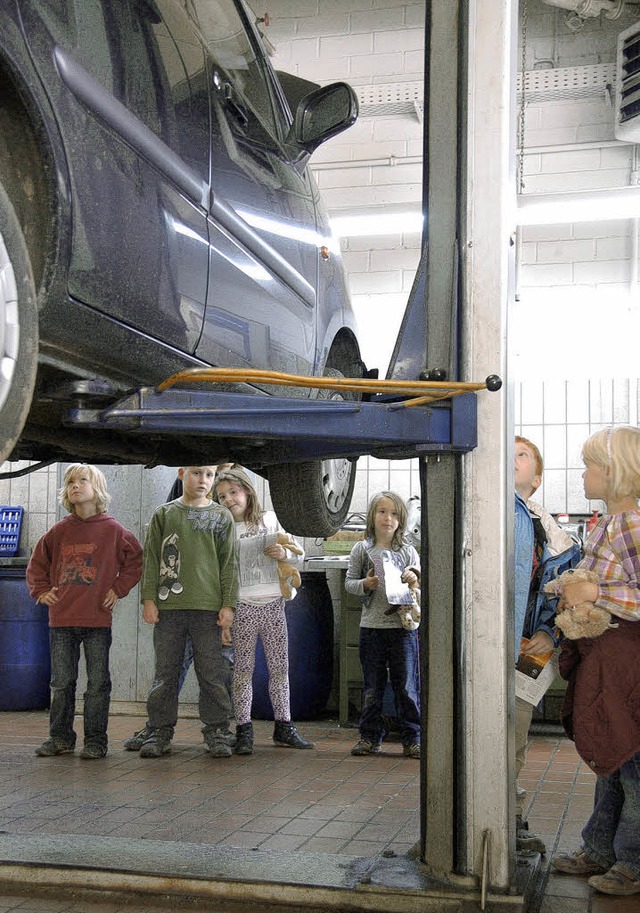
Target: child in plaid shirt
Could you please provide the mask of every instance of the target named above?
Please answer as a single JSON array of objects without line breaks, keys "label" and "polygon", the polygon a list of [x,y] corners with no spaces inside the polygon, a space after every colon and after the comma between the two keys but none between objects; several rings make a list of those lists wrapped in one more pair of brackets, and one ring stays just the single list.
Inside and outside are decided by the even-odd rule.
[{"label": "child in plaid shirt", "polygon": [[620,896],[640,894],[640,623],[640,513],[637,502],[640,495],[640,428],[620,427],[600,430],[589,438],[583,448],[585,497],[606,501],[607,511],[589,535],[580,567],[598,574],[598,584],[584,581],[564,585],[558,609],[570,608],[582,602],[591,602],[610,611],[614,625],[596,638],[564,639],[559,670],[569,683],[563,709],[563,724],[582,758],[597,775],[594,810],[582,832],[583,846],[578,852],[556,856],[551,862],[556,871],[589,877],[589,884],[602,893]]}]

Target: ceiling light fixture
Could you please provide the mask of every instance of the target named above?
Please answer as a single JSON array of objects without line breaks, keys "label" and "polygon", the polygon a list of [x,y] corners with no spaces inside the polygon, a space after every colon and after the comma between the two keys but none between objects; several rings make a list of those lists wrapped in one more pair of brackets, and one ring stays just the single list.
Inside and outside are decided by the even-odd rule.
[{"label": "ceiling light fixture", "polygon": [[413,210],[404,212],[383,212],[367,213],[356,215],[335,215],[331,217],[331,226],[334,234],[341,238],[421,233],[423,228],[423,217],[420,211]]},{"label": "ceiling light fixture", "polygon": [[516,223],[521,226],[534,225],[548,225],[577,222],[590,222],[634,218],[640,218],[640,186],[588,191],[547,194],[519,194],[517,200]]}]

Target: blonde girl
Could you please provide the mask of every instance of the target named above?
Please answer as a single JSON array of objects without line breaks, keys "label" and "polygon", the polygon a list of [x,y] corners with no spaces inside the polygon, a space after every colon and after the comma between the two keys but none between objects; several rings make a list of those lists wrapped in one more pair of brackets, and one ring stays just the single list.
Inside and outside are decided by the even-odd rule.
[{"label": "blonde girl", "polygon": [[418,631],[404,629],[399,616],[389,601],[385,584],[385,566],[390,579],[395,572],[407,585],[418,585],[420,573],[419,558],[416,549],[405,540],[407,510],[402,498],[394,492],[382,491],[372,498],[368,509],[364,541],[356,543],[351,552],[345,582],[346,591],[361,598],[363,608],[360,624],[359,652],[364,681],[359,729],[360,739],[350,752],[357,756],[379,754],[386,733],[381,712],[388,673],[394,693],[404,756],[416,759],[420,758],[420,713],[419,688]]},{"label": "blonde girl", "polygon": [[589,876],[589,884],[602,893],[619,896],[640,894],[640,623],[640,512],[637,505],[640,494],[640,428],[614,427],[595,432],[584,444],[582,454],[585,465],[583,479],[586,498],[606,501],[606,511],[587,538],[584,558],[579,567],[596,572],[599,583],[579,582],[564,586],[558,609],[569,608],[587,600],[611,612],[614,625],[598,637],[563,641],[559,670],[569,683],[563,709],[563,723],[568,736],[574,740],[580,756],[597,775],[594,810],[582,832],[582,848],[574,853],[561,855],[551,860],[555,870],[569,874]]},{"label": "blonde girl", "polygon": [[285,601],[280,588],[276,566],[278,561],[301,562],[302,558],[275,539],[289,540],[294,548],[301,551],[281,527],[274,512],[262,510],[254,485],[240,468],[232,468],[218,473],[214,485],[214,499],[230,510],[234,518],[239,548],[239,566],[240,580],[238,600],[233,626],[234,663],[233,686],[237,738],[234,750],[238,754],[251,754],[253,750],[253,729],[251,719],[251,708],[253,696],[252,682],[258,637],[262,639],[268,671],[268,688],[275,719],[273,738],[275,745],[300,749],[310,749],[316,746],[302,737],[291,722],[288,659],[288,636],[285,612]]}]

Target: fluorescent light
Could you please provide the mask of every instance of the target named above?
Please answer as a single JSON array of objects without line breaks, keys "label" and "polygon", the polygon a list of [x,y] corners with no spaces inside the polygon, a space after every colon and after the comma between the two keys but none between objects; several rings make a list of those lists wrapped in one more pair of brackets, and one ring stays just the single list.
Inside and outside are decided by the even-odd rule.
[{"label": "fluorescent light", "polygon": [[516,220],[518,225],[548,225],[564,223],[600,221],[631,218],[640,218],[640,186],[611,189],[549,194],[518,194]]},{"label": "fluorescent light", "polygon": [[415,233],[421,233],[423,226],[423,217],[421,212],[413,210],[404,212],[382,212],[345,216],[335,215],[331,217],[331,226],[334,234],[338,237],[349,237],[383,235],[393,235]]}]

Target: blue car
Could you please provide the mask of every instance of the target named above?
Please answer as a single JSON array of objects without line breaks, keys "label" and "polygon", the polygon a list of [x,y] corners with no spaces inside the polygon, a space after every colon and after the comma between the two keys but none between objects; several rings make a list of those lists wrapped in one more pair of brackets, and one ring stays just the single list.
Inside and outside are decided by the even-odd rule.
[{"label": "blue car", "polygon": [[[241,0],[210,0],[206,38],[194,13],[175,0],[0,0],[0,460],[89,460],[93,462],[180,465],[237,461],[268,478],[274,506],[285,527],[301,535],[331,535],[348,513],[356,465],[344,459],[285,464],[274,443],[209,435],[157,435],[107,427],[91,429],[73,423],[73,409],[104,409],[140,386],[157,384],[178,370],[207,366],[262,368],[306,375],[361,376],[363,369],[340,256],[307,164],[315,148],[356,121],[358,104],[352,89],[342,82],[321,88],[298,77],[274,73],[252,15]],[[232,389],[264,396],[281,391],[241,384]],[[316,396],[315,391],[296,389],[284,395]]]}]

